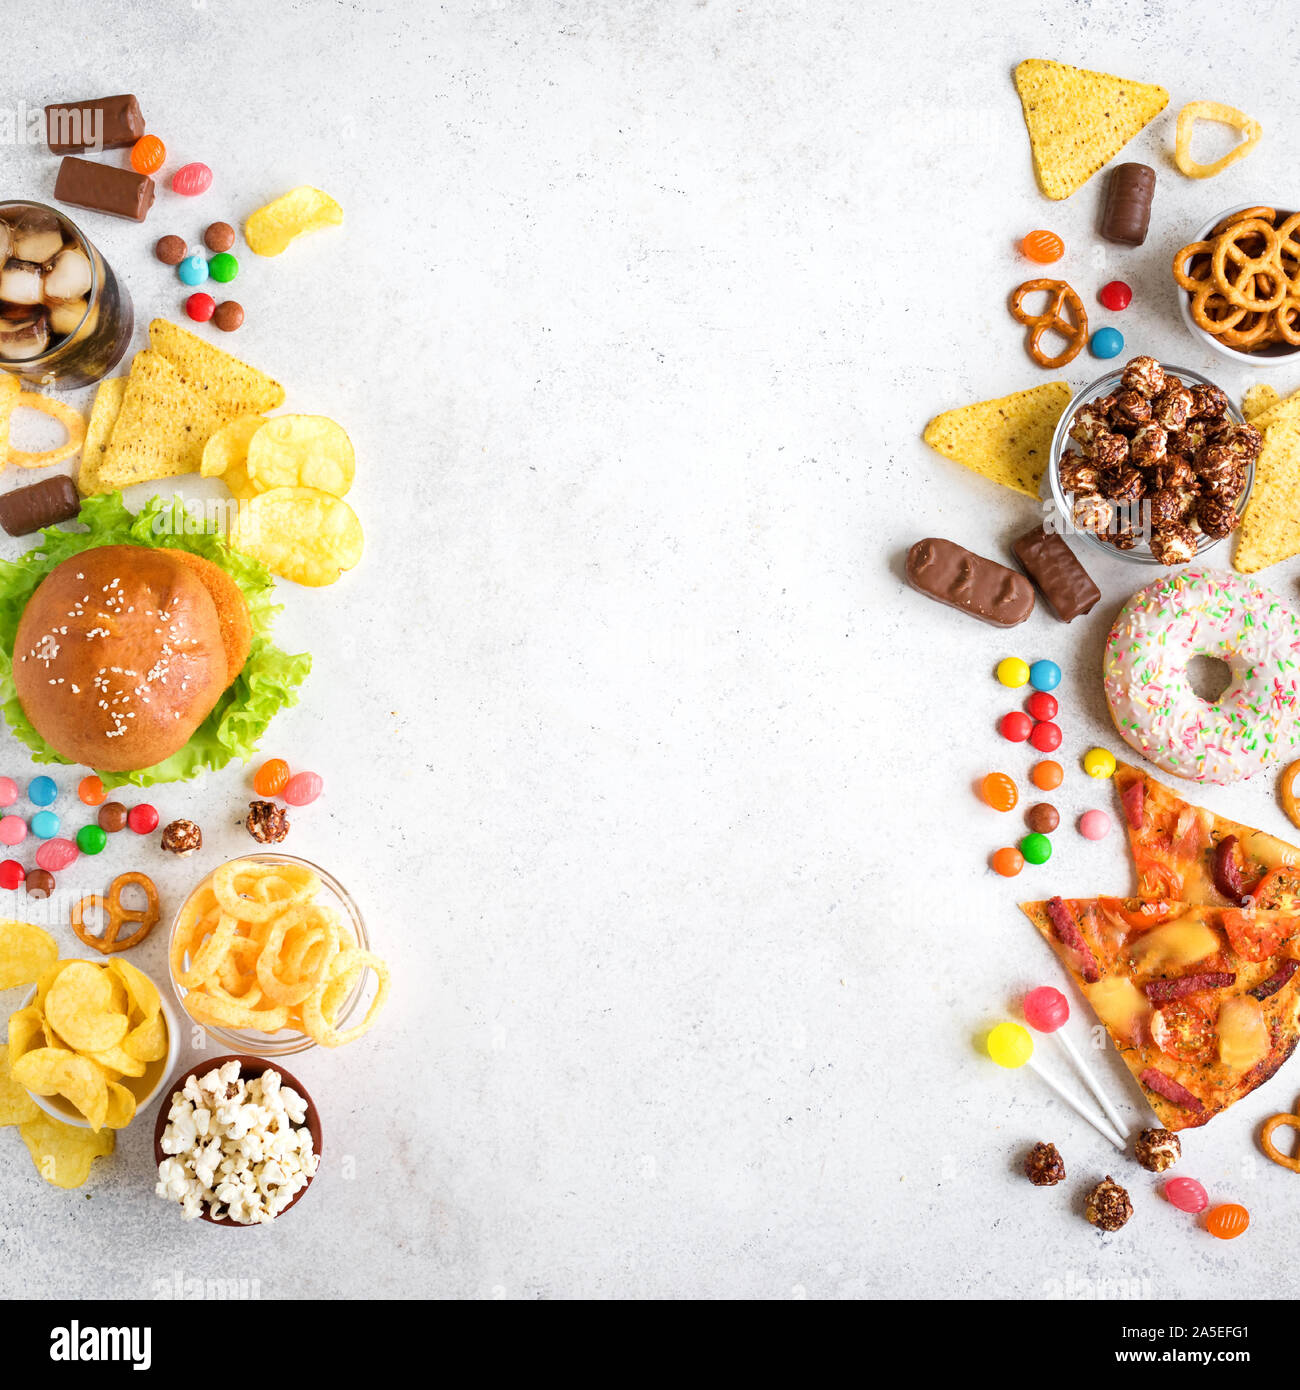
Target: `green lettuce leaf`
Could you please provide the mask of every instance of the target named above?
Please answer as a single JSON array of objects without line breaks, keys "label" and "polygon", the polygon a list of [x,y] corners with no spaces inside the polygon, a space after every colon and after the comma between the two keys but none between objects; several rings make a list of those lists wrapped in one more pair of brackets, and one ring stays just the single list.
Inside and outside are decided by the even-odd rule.
[{"label": "green lettuce leaf", "polygon": [[262,563],[228,546],[213,524],[188,513],[179,495],[170,502],[155,496],[135,515],[128,510],[118,492],[91,497],[82,503],[79,520],[87,530],[73,533],[53,526],[42,532],[43,541],[14,562],[0,561],[0,711],[16,737],[32,752],[34,762],[69,763],[46,743],[27,718],[16,695],[12,671],[16,633],[23,611],[41,581],[61,562],[92,548],[128,544],[186,550],[218,564],[237,582],[248,604],[253,632],[250,654],[241,674],[183,748],[154,767],[127,773],[98,772],[106,788],[194,779],[206,770],[218,770],[233,759],[247,760],[255,752],[258,741],[278,710],[297,703],[297,690],[312,668],[310,654],[288,655],[270,641],[272,622],[280,607],[273,602],[274,581]]}]

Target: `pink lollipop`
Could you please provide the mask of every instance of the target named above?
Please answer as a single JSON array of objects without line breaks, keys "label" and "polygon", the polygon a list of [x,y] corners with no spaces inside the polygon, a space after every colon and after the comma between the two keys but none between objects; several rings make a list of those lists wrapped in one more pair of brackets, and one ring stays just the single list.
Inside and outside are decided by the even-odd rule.
[{"label": "pink lollipop", "polygon": [[1052,987],[1044,986],[1033,989],[1024,999],[1023,1010],[1025,1018],[1029,1025],[1037,1031],[1045,1033],[1053,1033],[1069,1019],[1069,1006],[1064,994]]}]

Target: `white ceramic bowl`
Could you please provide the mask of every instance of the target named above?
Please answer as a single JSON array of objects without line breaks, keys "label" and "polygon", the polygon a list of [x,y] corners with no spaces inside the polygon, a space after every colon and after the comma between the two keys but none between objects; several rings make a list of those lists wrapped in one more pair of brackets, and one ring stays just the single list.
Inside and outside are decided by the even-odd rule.
[{"label": "white ceramic bowl", "polygon": [[[1284,343],[1276,343],[1257,352],[1249,352],[1228,346],[1196,324],[1191,312],[1191,295],[1175,283],[1181,317],[1189,332],[1200,341],[1222,356],[1240,365],[1269,369],[1291,364],[1300,356],[1300,346],[1291,346]],[[1213,228],[1227,216],[1254,206],[1272,206],[1262,202],[1240,204],[1217,213],[1184,244],[1206,240]],[[1292,211],[1278,207],[1276,211],[1283,217],[1290,216]]]},{"label": "white ceramic bowl", "polygon": [[[162,1012],[168,1029],[168,1049],[165,1057],[147,1064],[144,1075],[138,1078],[123,1076],[119,1082],[137,1097],[137,1117],[156,1099],[177,1067],[180,1048],[180,1028],[175,1011],[164,992],[159,989]],[[89,1123],[63,1095],[44,1096],[28,1092],[35,1104],[51,1117],[76,1127],[89,1128]],[[35,999],[36,991],[34,986],[23,1001],[24,1008]],[[102,965],[104,960],[91,960],[91,964]]]}]

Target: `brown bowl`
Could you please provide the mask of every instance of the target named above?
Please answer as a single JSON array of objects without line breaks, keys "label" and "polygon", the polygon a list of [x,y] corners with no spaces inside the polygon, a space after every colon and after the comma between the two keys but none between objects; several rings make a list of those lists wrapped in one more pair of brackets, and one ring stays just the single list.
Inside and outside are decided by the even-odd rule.
[{"label": "brown bowl", "polygon": [[[183,1087],[188,1078],[218,1068],[231,1061],[239,1061],[242,1080],[258,1079],[267,1069],[280,1073],[282,1084],[295,1090],[306,1103],[305,1123],[311,1135],[314,1152],[319,1156],[322,1152],[322,1129],[318,1111],[310,1095],[300,1081],[277,1062],[245,1054],[229,1054],[183,1069],[161,1093],[162,1100],[155,1125],[154,1144],[155,1167],[170,1155],[165,1155],[160,1144],[168,1122],[172,1095]],[[249,1228],[246,1223],[237,1223],[228,1217],[215,1218],[206,1204],[199,1218],[217,1226],[239,1229]],[[314,1175],[278,1215],[277,1220],[294,1207],[309,1190],[314,1179]]]}]

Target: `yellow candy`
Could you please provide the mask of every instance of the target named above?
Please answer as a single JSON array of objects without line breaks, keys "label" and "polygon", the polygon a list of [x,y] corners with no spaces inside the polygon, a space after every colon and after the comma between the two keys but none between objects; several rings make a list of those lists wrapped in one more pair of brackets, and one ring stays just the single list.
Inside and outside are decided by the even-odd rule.
[{"label": "yellow candy", "polygon": [[990,1056],[995,1063],[1005,1068],[1015,1069],[1025,1064],[1032,1057],[1033,1047],[1031,1036],[1025,1028],[1013,1022],[1004,1022],[995,1026],[989,1034],[986,1045]]},{"label": "yellow candy", "polygon": [[1107,779],[1113,776],[1116,769],[1116,759],[1108,750],[1101,748],[1093,748],[1083,757],[1083,768],[1088,776],[1098,779]]},{"label": "yellow candy", "polygon": [[1012,688],[1019,688],[1028,683],[1030,676],[1030,669],[1028,664],[1020,658],[1009,657],[1002,660],[996,668],[997,679],[1005,686]]}]

